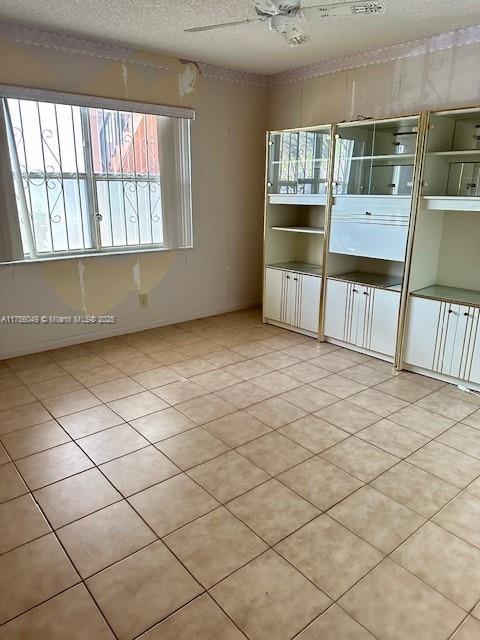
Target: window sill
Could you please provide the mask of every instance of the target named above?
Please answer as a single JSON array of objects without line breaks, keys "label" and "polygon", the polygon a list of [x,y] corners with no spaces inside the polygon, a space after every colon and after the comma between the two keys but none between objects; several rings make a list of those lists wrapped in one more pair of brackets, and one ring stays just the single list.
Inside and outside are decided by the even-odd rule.
[{"label": "window sill", "polygon": [[22,260],[18,260],[5,262],[0,262],[0,266],[4,266],[50,262],[59,262],[67,260],[83,260],[93,258],[112,256],[127,256],[169,252],[186,251],[194,249],[193,245],[188,247],[174,248],[160,247],[140,249],[134,248],[126,250],[115,250],[95,251],[75,254],[53,255],[42,257],[37,257],[32,259],[26,258]]}]

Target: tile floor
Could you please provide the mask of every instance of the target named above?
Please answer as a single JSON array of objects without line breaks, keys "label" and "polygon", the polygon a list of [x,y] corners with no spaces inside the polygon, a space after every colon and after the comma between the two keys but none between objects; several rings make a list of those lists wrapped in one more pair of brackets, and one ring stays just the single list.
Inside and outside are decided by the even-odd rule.
[{"label": "tile floor", "polygon": [[8,360],[0,366],[0,640],[241,640],[478,640],[480,636],[480,398],[440,382],[405,372],[395,374],[390,364],[262,324],[257,310],[248,310]]}]

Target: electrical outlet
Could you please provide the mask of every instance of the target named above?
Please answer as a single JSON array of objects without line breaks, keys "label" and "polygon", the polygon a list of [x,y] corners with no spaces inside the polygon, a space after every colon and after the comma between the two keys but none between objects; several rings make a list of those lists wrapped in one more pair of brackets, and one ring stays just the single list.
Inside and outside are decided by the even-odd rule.
[{"label": "electrical outlet", "polygon": [[147,307],[148,305],[148,294],[146,293],[139,293],[139,306],[142,307]]}]

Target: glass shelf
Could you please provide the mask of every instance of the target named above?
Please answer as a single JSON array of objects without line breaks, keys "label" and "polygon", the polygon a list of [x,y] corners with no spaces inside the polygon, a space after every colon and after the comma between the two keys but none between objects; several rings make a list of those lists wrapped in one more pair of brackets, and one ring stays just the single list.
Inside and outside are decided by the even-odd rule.
[{"label": "glass shelf", "polygon": [[272,268],[291,271],[295,272],[318,276],[322,276],[322,266],[320,265],[302,262],[292,261],[288,261],[290,262],[285,262],[269,264],[266,265],[267,267]]},{"label": "glass shelf", "polygon": [[480,307],[480,291],[465,289],[454,287],[435,284],[429,287],[414,291],[410,294],[413,296],[437,300],[457,304]]},{"label": "glass shelf", "polygon": [[324,228],[319,227],[301,226],[272,226],[271,228],[272,230],[281,231],[313,234],[324,235],[325,231]]},{"label": "glass shelf", "polygon": [[393,290],[401,290],[402,281],[400,277],[394,276],[387,276],[382,274],[378,274],[366,272],[351,272],[344,274],[339,274],[328,276],[329,279],[342,280],[340,281],[350,282],[361,285],[377,287],[378,288]]}]

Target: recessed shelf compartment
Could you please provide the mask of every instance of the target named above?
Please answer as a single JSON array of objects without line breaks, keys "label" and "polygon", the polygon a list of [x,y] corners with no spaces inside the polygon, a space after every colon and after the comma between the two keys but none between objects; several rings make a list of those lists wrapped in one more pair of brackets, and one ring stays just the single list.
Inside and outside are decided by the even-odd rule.
[{"label": "recessed shelf compartment", "polygon": [[332,275],[328,276],[331,279],[384,289],[400,291],[401,287],[402,281],[398,276],[393,276],[359,271],[349,273]]},{"label": "recessed shelf compartment", "polygon": [[322,267],[321,265],[302,262],[292,261],[282,262],[270,264],[265,265],[269,268],[292,271],[292,272],[308,274],[308,275],[321,276],[323,271]]},{"label": "recessed shelf compartment", "polygon": [[304,233],[320,235],[324,235],[325,231],[324,228],[318,227],[296,226],[272,226],[271,229],[277,231],[281,231],[299,233]]},{"label": "recessed shelf compartment", "polygon": [[431,299],[449,303],[480,307],[480,291],[435,284],[431,286],[427,287],[411,292],[411,295],[415,297]]},{"label": "recessed shelf compartment", "polygon": [[466,197],[456,196],[435,196],[423,196],[422,199],[423,206],[428,210],[437,211],[463,211],[480,212],[480,197],[464,196]]}]

